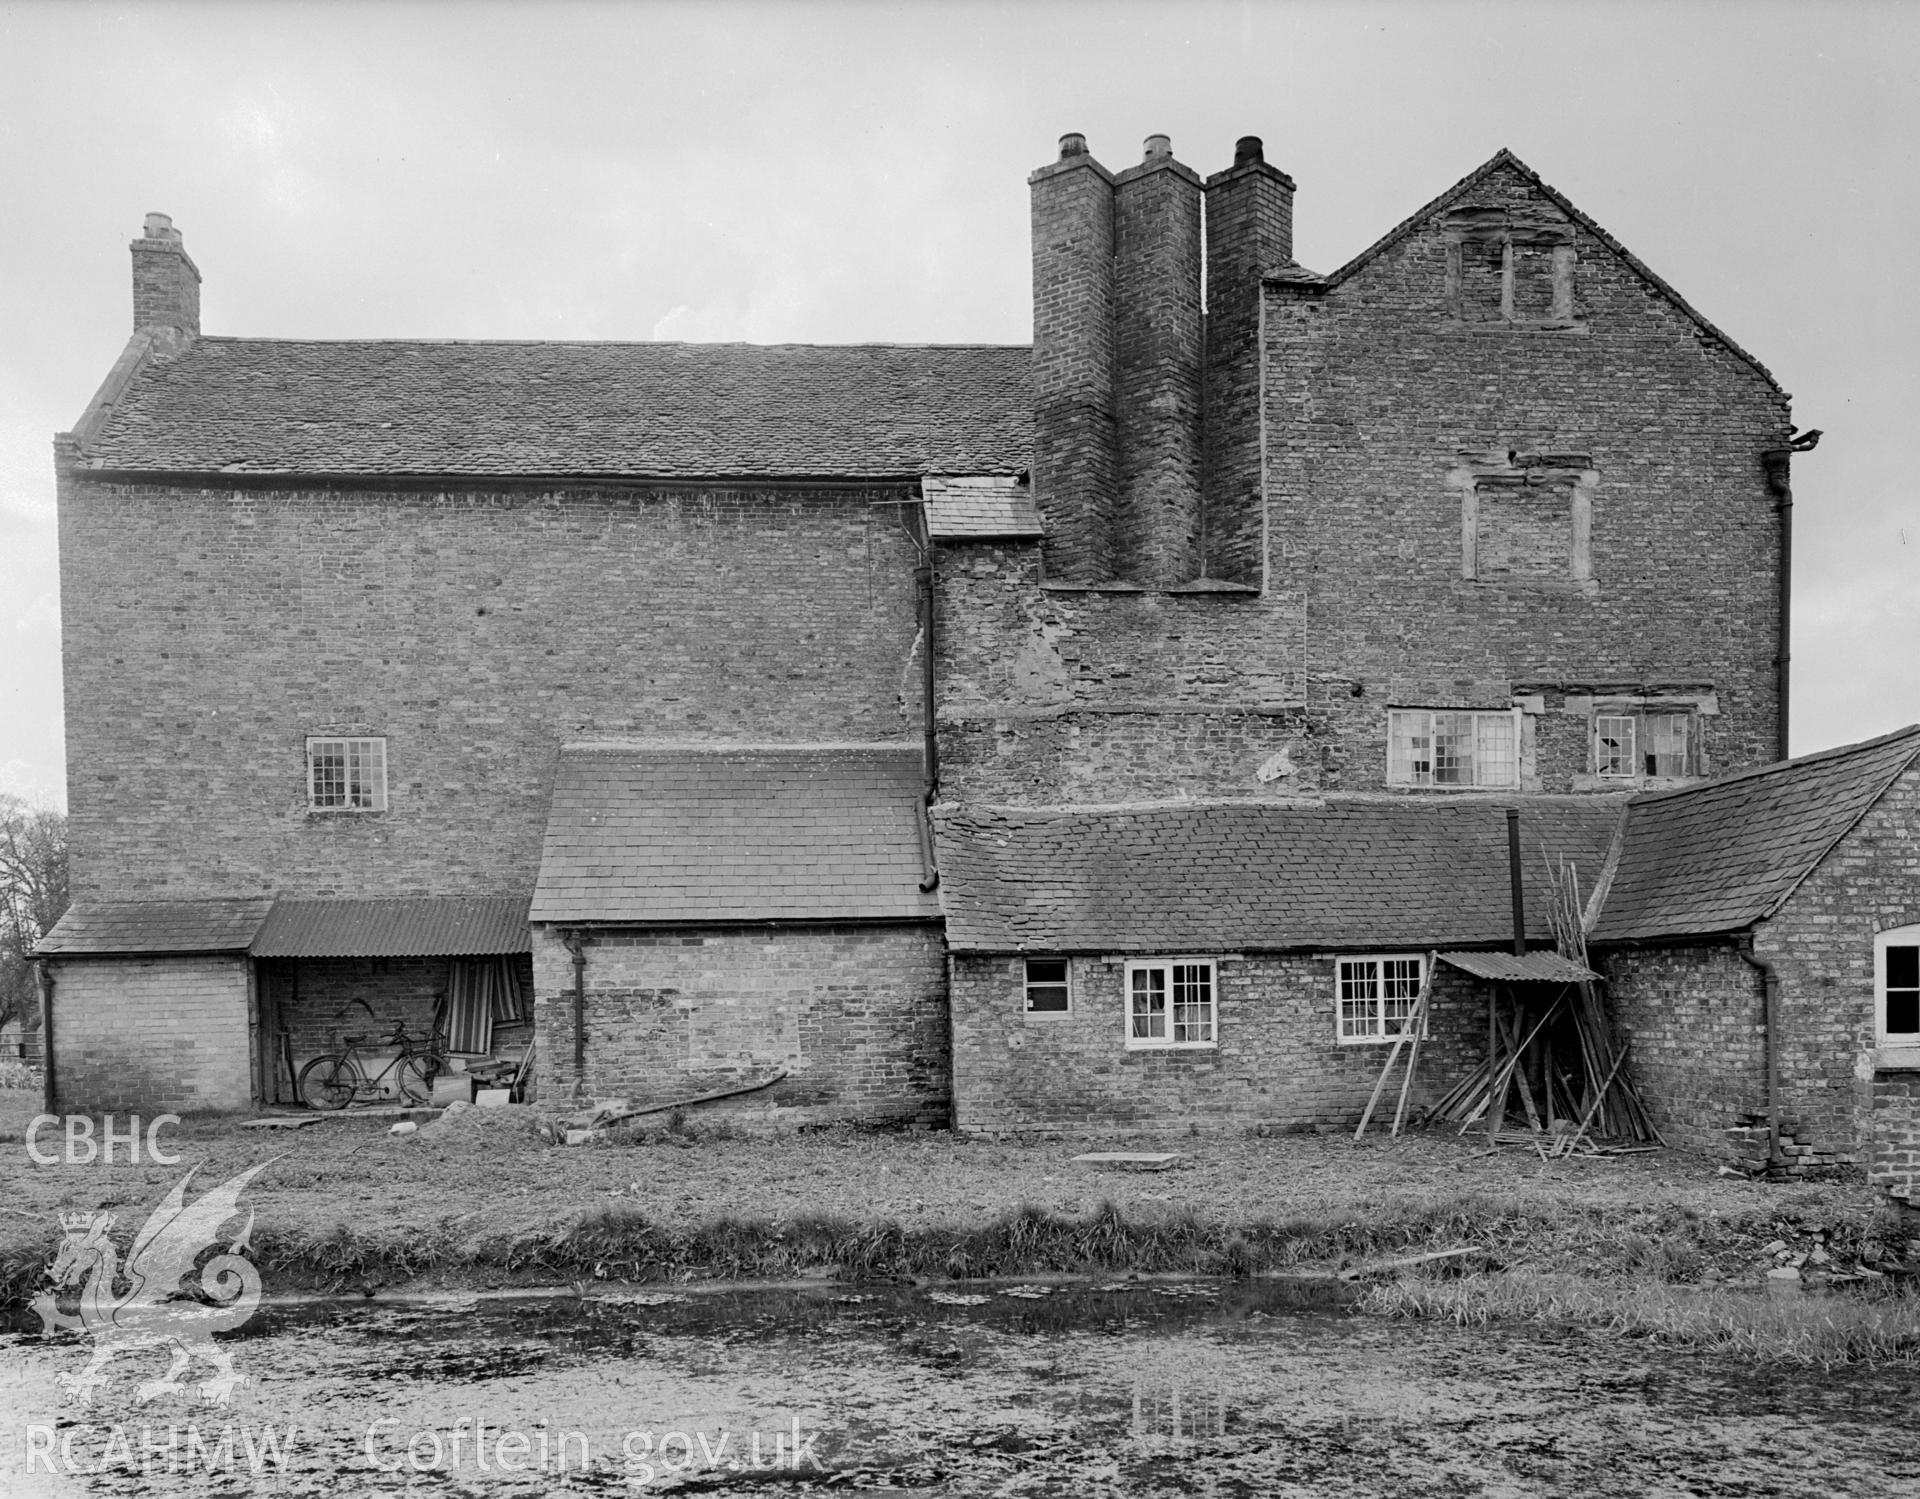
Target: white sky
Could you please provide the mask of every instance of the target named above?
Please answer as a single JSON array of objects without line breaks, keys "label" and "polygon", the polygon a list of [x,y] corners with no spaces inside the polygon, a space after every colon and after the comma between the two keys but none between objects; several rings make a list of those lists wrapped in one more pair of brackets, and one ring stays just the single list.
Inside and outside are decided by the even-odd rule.
[{"label": "white sky", "polygon": [[1896,3],[1752,4],[826,4],[23,4],[0,0],[0,200],[14,227],[0,236],[0,790],[63,800],[52,433],[71,427],[131,331],[128,248],[147,210],[170,212],[202,272],[205,331],[250,336],[748,339],[755,341],[1026,342],[1030,329],[1026,172],[1052,159],[1059,134],[1080,129],[1109,167],[1133,164],[1147,133],[1170,132],[1178,156],[1204,175],[1229,164],[1235,137],[1255,133],[1297,182],[1296,253],[1328,271],[1505,145],[1591,214],[1774,371],[1824,445],[1796,463],[1795,752],[1807,752],[1920,720],[1920,509],[1914,490],[1920,386],[1920,6]]}]

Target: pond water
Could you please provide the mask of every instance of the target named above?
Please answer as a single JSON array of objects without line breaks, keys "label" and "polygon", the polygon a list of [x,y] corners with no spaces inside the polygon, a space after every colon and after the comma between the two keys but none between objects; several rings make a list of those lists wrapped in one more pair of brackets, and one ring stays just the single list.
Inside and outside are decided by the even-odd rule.
[{"label": "pond water", "polygon": [[1346,1313],[1309,1283],[1140,1281],[1107,1285],[987,1284],[929,1289],[633,1289],[594,1294],[267,1306],[222,1342],[247,1380],[224,1407],[184,1393],[136,1401],[134,1386],[165,1369],[161,1353],[130,1354],[88,1407],[56,1382],[88,1354],[75,1338],[0,1333],[0,1495],[434,1495],[922,1493],[936,1495],[1870,1495],[1920,1494],[1914,1378],[1901,1370],[1771,1370],[1719,1356],[1674,1354],[1609,1337],[1384,1321]]}]

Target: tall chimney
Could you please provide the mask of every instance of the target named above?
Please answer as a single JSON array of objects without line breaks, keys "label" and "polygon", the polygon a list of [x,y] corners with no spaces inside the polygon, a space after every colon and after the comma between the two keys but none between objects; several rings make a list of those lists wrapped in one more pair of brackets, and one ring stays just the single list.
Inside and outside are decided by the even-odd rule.
[{"label": "tall chimney", "polygon": [[1293,179],[1265,162],[1262,140],[1248,135],[1237,142],[1233,167],[1205,179],[1207,296],[1203,454],[1206,515],[1205,565],[1212,577],[1260,584],[1264,564],[1259,342],[1262,276],[1292,263]]},{"label": "tall chimney", "polygon": [[134,330],[169,327],[193,337],[200,333],[200,274],[184,249],[182,237],[166,213],[148,213],[145,220],[143,237],[132,241]]},{"label": "tall chimney", "polygon": [[1167,135],[1148,136],[1142,163],[1114,177],[1115,407],[1120,495],[1114,538],[1115,569],[1125,580],[1161,586],[1190,581],[1200,573],[1202,356],[1201,249],[1201,181],[1197,174],[1174,159]]},{"label": "tall chimney", "polygon": [[1063,135],[1058,160],[1030,174],[1034,305],[1033,378],[1035,409],[1034,491],[1046,523],[1045,557],[1050,572],[1067,579],[1101,582],[1114,576],[1113,524],[1118,498],[1118,464],[1114,418],[1114,189],[1112,176],[1089,155],[1083,135]]}]

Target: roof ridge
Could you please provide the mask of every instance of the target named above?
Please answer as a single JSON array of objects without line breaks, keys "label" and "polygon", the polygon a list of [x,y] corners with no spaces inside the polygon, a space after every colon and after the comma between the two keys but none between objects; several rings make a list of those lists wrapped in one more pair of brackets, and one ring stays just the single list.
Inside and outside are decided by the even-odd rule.
[{"label": "roof ridge", "polygon": [[1817,763],[1863,753],[1909,736],[1920,741],[1920,724],[1913,724],[1867,740],[1814,752],[1801,756],[1729,772],[1687,786],[1638,793],[1632,796],[1629,805],[1635,807],[1691,796],[1743,781],[1805,768]]},{"label": "roof ridge", "polygon": [[1613,235],[1504,145],[1488,160],[1407,217],[1341,267],[1325,276],[1321,285],[1330,290],[1359,272],[1420,222],[1504,167],[1514,168],[1548,196],[1560,208],[1614,252],[1635,273],[1666,297],[1703,331],[1747,365],[1784,396],[1788,395],[1768,368],[1697,309],[1670,284]]},{"label": "roof ridge", "polygon": [[199,335],[193,344],[303,345],[333,347],[508,347],[717,349],[828,350],[1002,351],[1031,353],[1032,343],[954,343],[895,341],[828,342],[723,340],[443,338],[323,338],[239,335]]}]

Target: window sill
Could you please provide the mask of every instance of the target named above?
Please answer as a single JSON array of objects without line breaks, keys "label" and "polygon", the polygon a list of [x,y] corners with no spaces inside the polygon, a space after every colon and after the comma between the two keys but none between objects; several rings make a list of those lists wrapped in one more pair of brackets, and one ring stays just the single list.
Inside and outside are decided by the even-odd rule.
[{"label": "window sill", "polygon": [[1677,789],[1694,784],[1704,778],[1699,776],[1662,777],[1648,776],[1605,776],[1593,773],[1576,774],[1572,779],[1571,787],[1574,792],[1600,792],[1633,793]]},{"label": "window sill", "polygon": [[1511,319],[1503,318],[1471,319],[1455,318],[1443,321],[1437,326],[1440,332],[1450,334],[1547,333],[1559,332],[1583,335],[1591,333],[1591,326],[1580,319]]},{"label": "window sill", "polygon": [[1913,1042],[1891,1043],[1883,1041],[1872,1052],[1874,1071],[1920,1071],[1920,1039]]},{"label": "window sill", "polygon": [[1489,577],[1474,576],[1463,580],[1478,589],[1526,594],[1557,594],[1590,598],[1598,597],[1600,590],[1597,581],[1590,579],[1553,578],[1517,576]]},{"label": "window sill", "polygon": [[1145,1042],[1128,1039],[1125,1043],[1125,1050],[1130,1053],[1187,1052],[1196,1051],[1217,1051],[1218,1041],[1181,1043],[1173,1042]]}]

